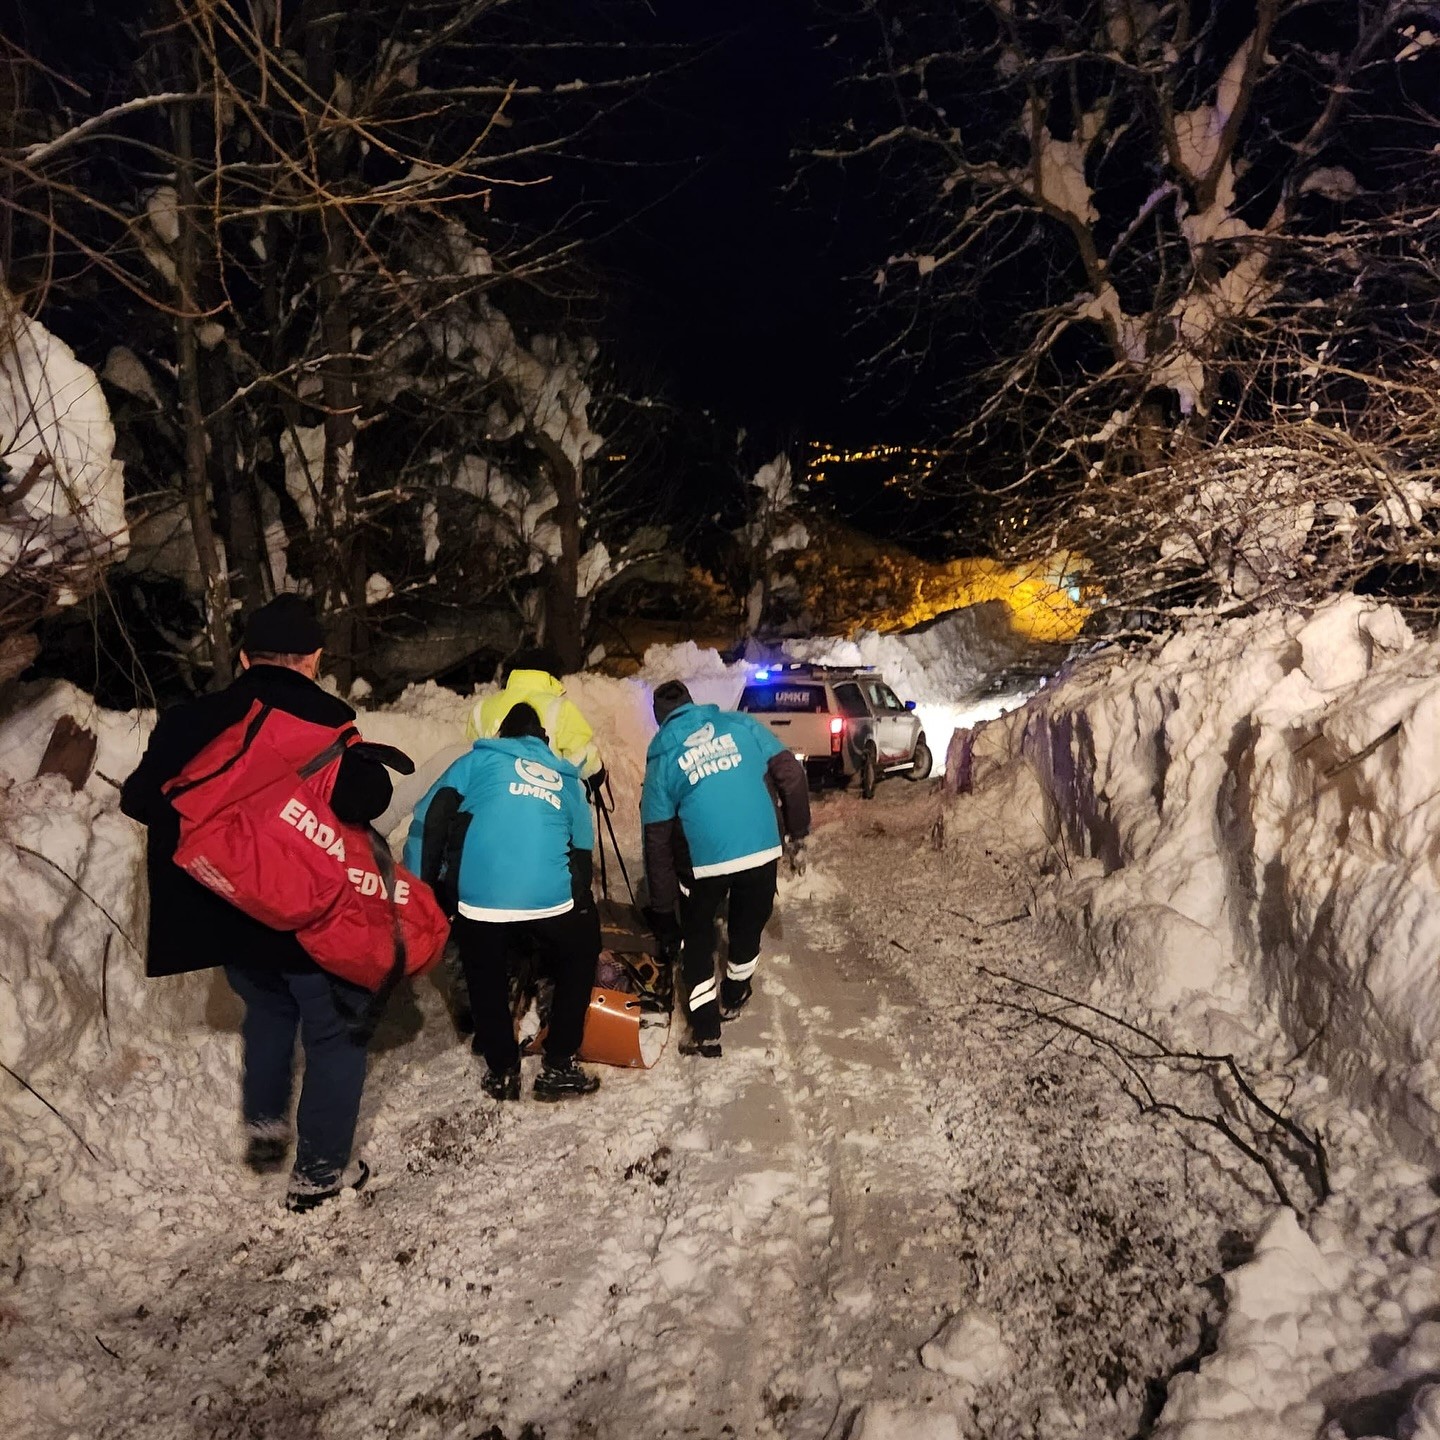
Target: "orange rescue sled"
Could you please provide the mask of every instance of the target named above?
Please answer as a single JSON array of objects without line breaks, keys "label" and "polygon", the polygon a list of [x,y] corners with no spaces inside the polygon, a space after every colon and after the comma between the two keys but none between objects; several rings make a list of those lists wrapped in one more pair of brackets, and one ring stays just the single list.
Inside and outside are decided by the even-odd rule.
[{"label": "orange rescue sled", "polygon": [[658,946],[637,907],[608,899],[599,902],[602,947],[579,1054],[582,1060],[629,1068],[650,1068],[658,1061],[668,1039],[671,998],[669,974],[658,958]]}]

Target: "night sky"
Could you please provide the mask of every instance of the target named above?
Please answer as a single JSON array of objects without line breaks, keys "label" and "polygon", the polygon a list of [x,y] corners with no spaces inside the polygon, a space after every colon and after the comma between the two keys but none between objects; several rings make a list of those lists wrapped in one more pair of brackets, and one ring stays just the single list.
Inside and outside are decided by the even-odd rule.
[{"label": "night sky", "polygon": [[863,287],[854,281],[874,242],[856,231],[857,208],[834,171],[807,165],[791,153],[819,134],[820,118],[833,103],[835,76],[811,5],[783,0],[732,0],[724,5],[662,5],[653,20],[655,33],[693,48],[681,72],[652,86],[625,115],[615,143],[647,158],[645,166],[583,179],[590,194],[607,187],[602,213],[621,222],[594,246],[591,254],[613,288],[606,298],[610,329],[632,363],[650,370],[670,398],[777,443],[857,429],[847,400],[849,376],[861,342],[850,332]]}]

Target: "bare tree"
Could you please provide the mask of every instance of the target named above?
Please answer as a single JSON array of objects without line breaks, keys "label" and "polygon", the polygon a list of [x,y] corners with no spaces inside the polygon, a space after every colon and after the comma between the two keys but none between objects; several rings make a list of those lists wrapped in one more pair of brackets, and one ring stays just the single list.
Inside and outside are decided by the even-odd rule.
[{"label": "bare tree", "polygon": [[[1277,501],[1261,531],[1300,524],[1282,474],[1311,487],[1322,456],[1345,457],[1314,497],[1320,505],[1371,514],[1412,460],[1391,449],[1373,484],[1355,454],[1417,433],[1393,422],[1393,401],[1425,377],[1412,363],[1434,341],[1436,205],[1432,149],[1438,135],[1433,0],[1262,0],[1239,6],[1136,0],[981,0],[918,6],[867,0],[856,6],[849,125],[820,154],[850,170],[873,170],[890,189],[903,225],[873,281],[898,323],[876,361],[910,370],[931,363],[950,375],[954,449],[994,495],[1016,549],[1077,548],[1091,557],[1101,589],[1136,596],[1145,563],[1189,554],[1212,583],[1185,594],[1173,568],[1159,566],[1156,602],[1269,594],[1272,578],[1297,578],[1303,547],[1258,574],[1228,521],[1212,524],[1218,485],[1229,516],[1251,515],[1260,495]],[[1294,461],[1248,469],[1242,457],[1258,448],[1296,450]],[[1212,465],[1206,457],[1216,444],[1237,447]]]},{"label": "bare tree", "polygon": [[[333,620],[330,647],[342,684],[365,668],[374,616],[410,602],[421,615],[445,603],[435,584],[448,561],[457,603],[503,590],[511,576],[461,574],[439,540],[446,483],[460,457],[492,448],[492,410],[514,386],[492,355],[453,349],[458,315],[532,293],[560,316],[550,382],[561,367],[574,241],[549,223],[526,224],[524,204],[564,146],[641,81],[634,53],[596,53],[585,80],[551,74],[557,62],[525,32],[525,9],[493,0],[367,0],[349,9],[318,0],[154,0],[147,31],[114,22],[119,50],[101,86],[79,86],[46,56],[17,56],[26,99],[14,141],[0,156],[10,265],[36,307],[59,296],[83,296],[89,323],[113,336],[105,376],[136,401],[131,414],[150,468],[151,512],[171,498],[198,564],[211,666],[225,678],[233,607],[297,585],[314,591]],[[532,426],[531,468],[548,476],[564,548],[545,580],[577,597],[582,482],[542,421]]]}]

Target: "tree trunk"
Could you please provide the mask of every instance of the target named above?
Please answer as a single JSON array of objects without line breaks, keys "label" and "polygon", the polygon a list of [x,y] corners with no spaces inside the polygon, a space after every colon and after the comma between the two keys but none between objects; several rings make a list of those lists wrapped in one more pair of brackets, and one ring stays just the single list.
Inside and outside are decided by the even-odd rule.
[{"label": "tree trunk", "polygon": [[[262,412],[258,422],[264,427],[253,439],[256,457],[252,498],[257,511],[257,525],[261,534],[261,562],[268,592],[274,595],[289,579],[289,542],[291,534],[286,518],[289,507],[281,438],[300,424],[300,410],[291,384],[274,387],[274,403]],[[287,318],[281,296],[281,245],[288,247],[294,238],[272,213],[265,219],[263,277],[259,288],[265,328],[264,365],[270,376],[281,372],[287,350]],[[286,530],[282,574],[271,552],[262,500],[264,490],[272,496]]]},{"label": "tree trunk", "polygon": [[[178,373],[184,441],[185,498],[202,584],[206,629],[210,650],[213,688],[227,685],[234,676],[229,632],[230,596],[227,569],[222,561],[212,519],[206,426],[200,387],[200,355],[196,331],[200,236],[198,228],[199,201],[195,186],[193,140],[190,106],[181,103],[174,108],[172,122],[176,151],[176,184],[180,225],[176,256],[178,293],[177,340]],[[179,38],[172,41],[177,76],[187,73]]]},{"label": "tree trunk", "polygon": [[[351,236],[337,207],[323,203],[319,215],[322,242],[317,280],[321,342],[326,359],[321,371],[325,440],[321,505],[321,542],[325,545],[323,598],[330,611],[328,628],[332,636],[332,670],[343,692],[349,689],[366,657],[368,635],[365,612],[365,585],[369,570],[365,543],[356,511],[355,441],[358,398],[352,351],[352,317],[343,282],[351,256]],[[307,79],[318,104],[325,104],[334,93],[336,84],[335,32],[345,13],[326,0],[308,0],[302,11]],[[318,112],[312,119],[311,143],[317,147],[316,168],[322,186],[338,179],[348,142],[344,129],[321,138]]]},{"label": "tree trunk", "polygon": [[[234,409],[224,404],[238,383],[224,350],[205,350],[200,351],[201,394],[208,420],[209,468],[218,531],[223,538],[230,576],[231,598],[245,612],[270,598],[270,587],[266,586],[262,554],[262,529],[259,524],[255,480],[241,457],[241,440]],[[201,290],[208,300],[212,287],[202,281]]]},{"label": "tree trunk", "polygon": [[321,371],[325,440],[322,488],[322,512],[325,516],[326,572],[325,600],[330,610],[330,627],[335,639],[332,669],[343,692],[352,684],[365,657],[368,635],[365,619],[366,546],[355,511],[355,483],[356,387],[350,353],[352,343],[349,307],[339,280],[347,259],[340,220],[328,209],[321,213],[325,242],[318,287],[321,305],[321,342],[328,357]]},{"label": "tree trunk", "polygon": [[567,674],[583,669],[586,656],[582,599],[578,594],[581,535],[580,478],[578,470],[553,442],[542,447],[547,453],[547,466],[557,499],[553,517],[560,534],[560,556],[547,566],[545,574],[544,605],[544,641],[556,654]]}]

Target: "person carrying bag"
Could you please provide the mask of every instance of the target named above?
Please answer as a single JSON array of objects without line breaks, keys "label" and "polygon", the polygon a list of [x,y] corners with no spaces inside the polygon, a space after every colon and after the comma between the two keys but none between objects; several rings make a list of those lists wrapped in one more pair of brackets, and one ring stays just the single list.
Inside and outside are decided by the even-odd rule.
[{"label": "person carrying bag", "polygon": [[[288,1208],[304,1211],[364,1182],[369,1168],[350,1157],[365,1075],[368,1036],[352,1024],[356,1016],[373,1016],[373,990],[320,968],[293,929],[270,924],[278,916],[246,914],[224,891],[233,882],[217,869],[206,884],[176,861],[186,823],[168,790],[199,755],[229,731],[243,737],[258,719],[252,747],[268,725],[277,740],[285,730],[314,759],[313,740],[353,732],[354,710],[316,684],[323,643],[322,627],[307,602],[287,593],[254,611],[247,620],[240,655],[242,674],[229,686],[161,713],[139,764],[122,787],[121,810],[146,826],[150,914],[146,974],[159,978],[219,966],[244,1006],[242,1105],[247,1165],[261,1175],[282,1169],[290,1149],[295,1039],[299,1031],[305,1062],[294,1133],[295,1152],[287,1199]],[[410,763],[400,752],[347,741],[326,777],[305,777],[327,789],[335,826],[365,826],[384,811],[392,795],[386,761],[402,769]],[[313,851],[321,822],[317,814],[314,833],[303,838]],[[241,744],[226,744],[238,757]]]}]

